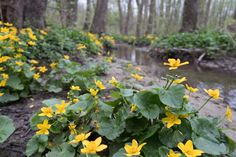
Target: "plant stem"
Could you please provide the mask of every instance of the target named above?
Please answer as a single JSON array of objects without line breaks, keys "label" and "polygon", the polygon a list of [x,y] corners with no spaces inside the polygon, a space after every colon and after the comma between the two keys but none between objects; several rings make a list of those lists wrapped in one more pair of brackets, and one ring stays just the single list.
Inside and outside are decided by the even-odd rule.
[{"label": "plant stem", "polygon": [[208,98],[207,101],[195,112],[197,113],[210,101],[212,97]]},{"label": "plant stem", "polygon": [[174,79],[173,79],[169,82],[171,83],[167,86],[166,90],[168,90],[173,83],[174,81]]}]

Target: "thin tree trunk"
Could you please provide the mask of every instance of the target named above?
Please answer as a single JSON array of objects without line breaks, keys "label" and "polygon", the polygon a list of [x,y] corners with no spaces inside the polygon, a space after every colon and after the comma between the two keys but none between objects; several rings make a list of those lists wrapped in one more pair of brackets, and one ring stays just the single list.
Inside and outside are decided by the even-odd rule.
[{"label": "thin tree trunk", "polygon": [[236,21],[236,5],[235,7],[233,16],[233,20],[234,18]]},{"label": "thin tree trunk", "polygon": [[154,21],[154,17],[156,14],[156,0],[151,0],[149,8],[149,16],[148,23],[147,27],[146,34],[152,34],[153,33]]},{"label": "thin tree trunk", "polygon": [[210,10],[212,0],[208,0],[207,2],[205,15],[204,20],[204,26],[206,27],[208,24],[208,22]]},{"label": "thin tree trunk", "polygon": [[148,20],[149,14],[148,16],[149,10],[149,0],[146,0],[145,4],[144,2],[144,12],[142,24],[141,29],[142,27],[141,32],[142,36],[145,32],[147,28]]},{"label": "thin tree trunk", "polygon": [[67,0],[67,12],[68,10],[67,19],[67,27],[75,27],[77,22],[78,6],[78,0]]},{"label": "thin tree trunk", "polygon": [[124,34],[126,34],[127,36],[128,32],[129,26],[132,13],[132,0],[128,0],[128,9],[126,18],[124,30]]},{"label": "thin tree trunk", "polygon": [[90,16],[91,12],[90,14],[91,10],[91,0],[87,0],[86,15],[84,24],[83,29],[84,31],[88,31],[90,27]]},{"label": "thin tree trunk", "polygon": [[197,29],[198,13],[198,6],[199,0],[185,0],[184,5],[183,16],[182,14],[183,18],[182,23],[182,28],[179,30],[182,32],[191,32]]},{"label": "thin tree trunk", "polygon": [[105,32],[106,24],[106,17],[108,6],[108,0],[97,0],[96,8],[95,10],[95,14],[93,18],[93,20],[90,31],[93,33],[101,33]]},{"label": "thin tree trunk", "polygon": [[137,22],[136,25],[136,37],[140,37],[141,35],[142,17],[143,13],[142,15],[143,11],[143,8],[145,0],[141,0],[141,2],[138,0],[136,0],[136,1],[138,8]]},{"label": "thin tree trunk", "polygon": [[123,16],[124,18],[123,13],[121,2],[121,0],[117,0],[119,12],[119,21],[120,33],[123,34],[124,32],[124,19]]}]

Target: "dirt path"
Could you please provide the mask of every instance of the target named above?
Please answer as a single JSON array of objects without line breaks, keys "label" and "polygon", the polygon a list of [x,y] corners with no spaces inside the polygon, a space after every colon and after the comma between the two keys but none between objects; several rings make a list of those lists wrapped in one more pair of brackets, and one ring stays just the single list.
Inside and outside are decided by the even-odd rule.
[{"label": "dirt path", "polygon": [[[126,70],[127,64],[131,62],[129,61],[119,59],[115,59],[115,62],[111,63],[111,67],[107,73],[109,74],[102,79],[107,80],[108,80],[113,76],[115,76],[118,80],[122,82],[126,82],[129,81],[130,77],[130,73]],[[217,100],[217,101],[212,100],[200,111],[200,115],[204,116],[213,117],[224,117],[226,108],[226,104],[221,100]],[[145,87],[143,88],[148,88],[152,85],[164,85],[164,82],[158,78],[150,74],[153,73],[149,70],[150,68],[146,66],[141,66],[137,65],[142,68],[142,72],[141,72],[144,76],[144,77],[143,81],[139,82]],[[229,136],[235,141],[236,141],[236,113],[234,110],[233,112],[233,123],[229,123],[225,120],[222,124],[223,129],[225,133]],[[190,100],[190,102],[194,107],[199,108],[208,98],[207,94],[205,93],[204,93],[203,89],[200,89],[200,92],[192,94]]]}]

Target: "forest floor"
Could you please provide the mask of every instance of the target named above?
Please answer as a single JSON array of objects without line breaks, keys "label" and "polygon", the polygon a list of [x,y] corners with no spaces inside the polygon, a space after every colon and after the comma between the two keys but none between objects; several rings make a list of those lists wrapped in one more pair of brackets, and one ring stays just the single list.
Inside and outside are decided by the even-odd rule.
[{"label": "forest floor", "polygon": [[[28,98],[22,99],[19,101],[0,108],[0,114],[7,115],[12,118],[15,124],[16,129],[14,133],[10,137],[7,141],[0,145],[0,157],[25,157],[24,154],[27,142],[34,133],[34,131],[30,129],[30,117],[43,106],[41,102],[45,99],[54,98],[64,98],[65,100],[66,95],[66,91],[65,91],[58,94],[46,93],[47,92],[35,94]],[[130,79],[130,72],[126,68],[129,61],[119,59],[115,59],[115,62],[110,63],[110,68],[102,78],[103,81],[106,82],[113,76],[115,76],[117,80],[121,82],[125,82]],[[203,116],[216,117],[223,117],[225,114],[225,109],[226,107],[222,100],[218,100],[216,101],[212,101],[199,113]],[[150,75],[150,69],[146,66],[139,66],[142,70],[142,74],[144,75],[144,79],[141,81],[139,83],[146,88],[148,88],[152,85],[156,84],[157,85],[162,85],[165,83],[158,78],[154,77]],[[236,120],[236,112],[233,110],[233,123],[224,123],[222,124],[225,129],[225,133],[229,136],[236,142],[236,123],[234,123]],[[203,104],[207,99],[207,94],[196,93],[191,96],[190,101],[194,107],[199,108],[201,104]],[[93,60],[96,61],[102,59],[102,56]]]}]

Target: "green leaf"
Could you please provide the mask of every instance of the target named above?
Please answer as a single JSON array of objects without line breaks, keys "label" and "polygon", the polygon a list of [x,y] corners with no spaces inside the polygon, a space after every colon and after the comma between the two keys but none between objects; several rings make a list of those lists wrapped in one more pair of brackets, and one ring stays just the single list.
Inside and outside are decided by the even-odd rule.
[{"label": "green leaf", "polygon": [[75,155],[75,149],[70,145],[66,143],[64,143],[58,147],[52,148],[52,149],[48,154],[47,152],[46,157],[74,157]]},{"label": "green leaf", "polygon": [[61,99],[57,99],[53,98],[54,99],[47,99],[41,102],[43,103],[43,104],[49,107],[55,106],[55,104],[61,104],[62,100]]},{"label": "green leaf", "polygon": [[138,117],[134,117],[132,118],[126,119],[126,128],[127,132],[133,133],[131,132],[138,133],[143,130],[148,126],[148,121],[147,119],[143,117],[139,118]]},{"label": "green leaf", "polygon": [[6,103],[19,100],[19,95],[16,93],[11,93],[11,94],[7,92],[5,92],[3,96],[0,97],[0,103]]},{"label": "green leaf", "polygon": [[126,157],[125,153],[126,155],[126,153],[124,149],[125,148],[122,148],[118,150],[112,157]]},{"label": "green leaf", "polygon": [[156,124],[151,126],[150,126],[140,134],[138,139],[139,139],[140,142],[142,142],[152,136],[157,132],[160,127],[160,124]]},{"label": "green leaf", "polygon": [[10,76],[7,82],[7,86],[8,86],[14,89],[19,90],[23,90],[24,89],[24,85],[22,83],[21,85],[21,80],[18,76],[14,75],[10,75]]},{"label": "green leaf", "polygon": [[158,117],[161,110],[160,107],[161,104],[157,94],[152,93],[152,92],[147,91],[143,91],[138,93],[134,96],[134,102],[138,107],[143,116],[144,116],[149,119],[154,119]]},{"label": "green leaf", "polygon": [[28,142],[26,146],[26,153],[27,157],[28,157],[38,152],[41,153],[45,150],[46,146],[47,146],[48,136],[42,135],[36,135],[32,137]]},{"label": "green leaf", "polygon": [[13,133],[15,129],[14,124],[12,120],[6,116],[0,115],[0,143],[2,143]]},{"label": "green leaf", "polygon": [[181,108],[182,106],[183,101],[183,97],[185,94],[185,87],[182,85],[174,85],[176,86],[171,86],[168,90],[164,89],[160,89],[159,92],[160,101],[164,104],[171,107],[176,108]]},{"label": "green leaf", "polygon": [[124,97],[134,96],[133,95],[133,90],[131,89],[120,89],[120,94]]}]

